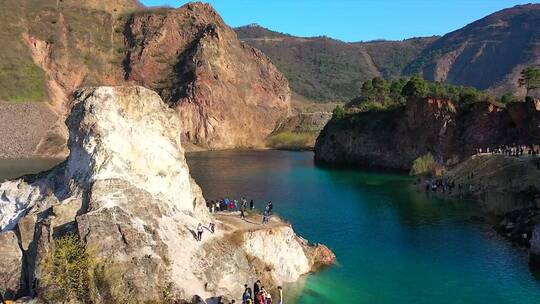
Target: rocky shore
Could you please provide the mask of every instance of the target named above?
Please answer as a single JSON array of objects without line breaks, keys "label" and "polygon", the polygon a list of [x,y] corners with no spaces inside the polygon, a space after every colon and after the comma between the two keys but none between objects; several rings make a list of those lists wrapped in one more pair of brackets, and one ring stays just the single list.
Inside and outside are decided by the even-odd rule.
[{"label": "rocky shore", "polygon": [[[494,216],[498,219],[493,227],[501,236],[507,239],[515,246],[529,251],[531,266],[540,269],[540,170],[538,166],[539,158],[526,155],[518,157],[502,155],[484,154],[473,156],[449,170],[442,178],[456,184],[455,188],[442,194],[439,190],[437,194],[453,197],[466,197],[478,202],[489,215]],[[418,187],[423,188],[424,183],[420,183]]]},{"label": "rocky shore", "polygon": [[[0,272],[0,292],[11,297],[36,296],[47,300],[59,289],[50,280],[50,259],[55,256],[62,237],[71,236],[80,241],[97,262],[92,271],[88,295],[71,294],[65,301],[71,301],[83,296],[94,303],[115,303],[127,298],[139,302],[191,301],[194,297],[214,304],[220,297],[231,299],[240,297],[244,284],[259,278],[274,286],[293,281],[323,265],[335,263],[335,256],[325,245],[312,245],[295,234],[291,226],[275,217],[267,227],[208,214],[200,188],[190,176],[181,142],[181,123],[175,112],[165,105],[157,93],[141,87],[101,87],[81,89],[74,93],[73,108],[68,119],[70,153],[66,161],[47,172],[10,181],[0,184]],[[206,232],[201,242],[196,241],[193,234],[199,222],[205,225],[213,221],[217,228],[215,233]]]}]

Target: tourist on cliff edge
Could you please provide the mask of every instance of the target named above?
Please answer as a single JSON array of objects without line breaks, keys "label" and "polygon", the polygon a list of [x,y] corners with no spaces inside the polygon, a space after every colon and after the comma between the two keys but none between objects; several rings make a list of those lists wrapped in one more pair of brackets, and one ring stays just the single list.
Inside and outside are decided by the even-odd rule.
[{"label": "tourist on cliff edge", "polygon": [[197,241],[201,241],[202,240],[203,228],[202,224],[200,222],[197,227]]}]

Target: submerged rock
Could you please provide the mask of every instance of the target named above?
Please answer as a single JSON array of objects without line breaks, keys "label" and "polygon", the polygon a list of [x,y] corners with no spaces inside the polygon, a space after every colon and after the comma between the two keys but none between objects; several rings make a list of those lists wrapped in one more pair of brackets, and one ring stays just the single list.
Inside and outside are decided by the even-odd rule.
[{"label": "submerged rock", "polygon": [[[32,295],[35,291],[34,283],[44,276],[44,262],[54,247],[53,240],[67,234],[76,234],[100,262],[93,274],[100,274],[100,283],[92,295],[94,303],[114,303],[126,297],[137,302],[163,301],[165,296],[180,300],[190,300],[195,294],[203,299],[224,295],[230,297],[241,294],[243,284],[262,277],[271,286],[295,280],[314,269],[316,264],[334,262],[316,257],[326,247],[311,246],[295,235],[290,225],[275,219],[270,226],[251,225],[246,228],[244,223],[225,222],[208,214],[200,189],[190,176],[181,142],[181,123],[175,112],[165,105],[156,93],[141,87],[128,87],[104,87],[80,89],[75,92],[72,112],[68,118],[70,155],[65,162],[45,173],[0,184],[0,246],[7,249],[0,254],[0,265],[8,264],[13,267],[0,267],[0,277],[8,277],[14,273],[21,275],[20,284],[15,276],[7,285],[0,285],[0,293],[11,289],[21,295]],[[202,242],[197,242],[192,235],[198,223],[206,224],[211,221],[217,223],[218,231],[212,234],[206,232]],[[41,285],[40,291],[47,292],[47,286]]]}]

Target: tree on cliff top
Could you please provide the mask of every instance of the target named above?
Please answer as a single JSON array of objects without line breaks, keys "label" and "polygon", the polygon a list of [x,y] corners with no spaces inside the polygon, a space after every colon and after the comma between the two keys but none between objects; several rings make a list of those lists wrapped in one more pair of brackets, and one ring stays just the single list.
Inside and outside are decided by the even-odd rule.
[{"label": "tree on cliff top", "polygon": [[420,75],[416,75],[412,77],[411,77],[409,81],[404,86],[401,94],[407,97],[424,97],[428,94],[429,90],[428,84],[425,79],[421,76]]},{"label": "tree on cliff top", "polygon": [[532,67],[528,67],[521,71],[521,77],[518,81],[519,86],[521,87],[525,87],[526,91],[526,96],[529,96],[530,91],[536,89],[540,88],[540,70],[536,68]]}]

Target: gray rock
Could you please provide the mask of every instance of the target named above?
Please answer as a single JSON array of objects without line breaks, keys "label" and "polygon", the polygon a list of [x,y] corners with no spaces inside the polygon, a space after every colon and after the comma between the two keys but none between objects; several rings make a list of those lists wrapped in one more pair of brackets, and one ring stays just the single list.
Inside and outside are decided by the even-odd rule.
[{"label": "gray rock", "polygon": [[22,263],[22,252],[20,248],[16,234],[12,231],[0,233],[0,293],[7,298],[12,298],[19,292],[21,283]]}]

